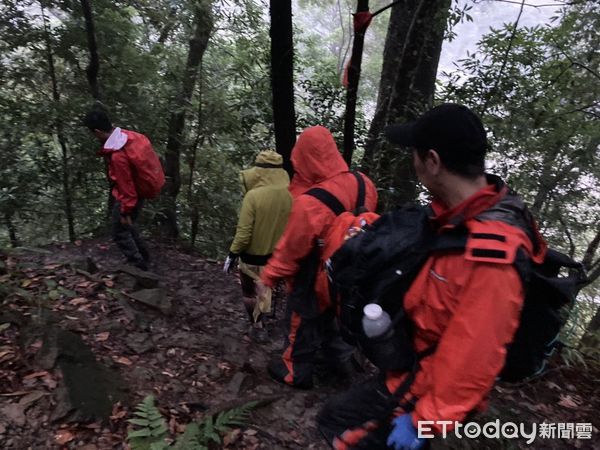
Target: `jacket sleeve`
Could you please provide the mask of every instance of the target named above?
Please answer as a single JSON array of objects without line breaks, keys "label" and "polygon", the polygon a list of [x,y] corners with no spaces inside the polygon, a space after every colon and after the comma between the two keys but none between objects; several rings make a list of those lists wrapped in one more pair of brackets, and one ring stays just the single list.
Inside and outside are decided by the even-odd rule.
[{"label": "jacket sleeve", "polygon": [[272,256],[269,260],[261,276],[261,281],[267,286],[272,287],[279,279],[292,277],[297,273],[300,263],[310,252],[314,246],[319,235],[324,221],[324,214],[330,214],[315,204],[318,200],[305,196],[299,196],[294,200],[287,224],[283,234],[276,246]]},{"label": "jacket sleeve", "polygon": [[244,252],[251,242],[254,227],[255,215],[255,208],[252,193],[250,192],[246,194],[243,200],[241,209],[237,225],[235,236],[230,248],[230,253],[239,254]]},{"label": "jacket sleeve", "polygon": [[111,157],[111,164],[114,176],[116,186],[113,190],[116,200],[121,203],[121,214],[129,214],[134,208],[138,200],[137,192],[133,178],[131,168],[127,156],[121,151],[114,153]]},{"label": "jacket sleeve", "polygon": [[[459,304],[440,339],[435,353],[423,361],[421,370],[417,374],[415,384],[424,383],[428,388],[417,402],[412,416],[416,427],[418,421],[461,421],[487,396],[504,364],[506,356],[506,345],[511,342],[518,326],[523,299],[523,291],[522,284],[517,272],[511,264],[475,263],[472,274],[459,293]],[[443,428],[433,423],[432,430],[439,432]]]}]

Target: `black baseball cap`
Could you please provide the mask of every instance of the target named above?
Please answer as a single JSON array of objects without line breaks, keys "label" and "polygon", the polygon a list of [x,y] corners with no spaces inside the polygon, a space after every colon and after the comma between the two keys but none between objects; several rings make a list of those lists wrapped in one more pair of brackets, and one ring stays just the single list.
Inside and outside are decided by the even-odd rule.
[{"label": "black baseball cap", "polygon": [[444,103],[428,111],[416,120],[402,124],[389,125],[385,130],[385,135],[390,142],[406,147],[426,150],[431,149],[437,151],[444,163],[475,164],[483,164],[487,148],[487,139],[486,132],[480,119],[475,113],[465,106],[452,103]]}]

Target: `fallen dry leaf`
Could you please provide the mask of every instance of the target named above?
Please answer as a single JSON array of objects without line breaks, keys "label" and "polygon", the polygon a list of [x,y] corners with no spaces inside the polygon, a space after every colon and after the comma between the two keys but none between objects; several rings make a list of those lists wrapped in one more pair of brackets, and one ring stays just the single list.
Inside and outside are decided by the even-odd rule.
[{"label": "fallen dry leaf", "polygon": [[19,405],[23,406],[25,410],[28,406],[29,406],[37,401],[41,398],[48,394],[42,391],[34,391],[21,398],[19,402]]},{"label": "fallen dry leaf", "polygon": [[78,240],[74,241],[74,244],[79,247],[80,246],[82,245],[82,241],[81,240]]},{"label": "fallen dry leaf", "polygon": [[237,428],[228,433],[224,436],[223,441],[224,446],[227,446],[237,441],[239,438],[241,434],[241,429]]},{"label": "fallen dry leaf", "polygon": [[[0,360],[4,360],[7,355],[14,355],[14,351],[10,350],[6,350],[4,351],[0,351]],[[9,359],[11,358],[7,358],[5,359]]]},{"label": "fallen dry leaf", "polygon": [[570,409],[575,409],[579,408],[579,403],[570,395],[561,395],[561,399],[558,403],[558,405],[563,406]]},{"label": "fallen dry leaf", "polygon": [[127,411],[123,410],[121,410],[111,415],[110,418],[112,420],[116,420],[121,419],[127,415]]},{"label": "fallen dry leaf", "polygon": [[0,393],[0,396],[5,397],[13,397],[25,395],[30,393],[30,391],[14,391],[16,392]]},{"label": "fallen dry leaf", "polygon": [[224,371],[228,371],[232,369],[231,365],[229,363],[225,362],[219,362],[217,365],[218,368]]},{"label": "fallen dry leaf", "polygon": [[74,298],[68,302],[70,304],[74,306],[75,306],[79,305],[83,303],[87,303],[88,300],[86,298],[82,297],[76,297],[78,298]]},{"label": "fallen dry leaf", "polygon": [[110,332],[102,332],[97,334],[96,335],[96,341],[101,342],[106,341],[110,335]]},{"label": "fallen dry leaf", "polygon": [[50,390],[54,390],[57,386],[57,382],[55,379],[51,374],[47,374],[47,375],[42,377],[42,379],[44,383]]},{"label": "fallen dry leaf", "polygon": [[114,287],[114,282],[110,280],[104,280],[104,284],[108,287],[110,288]]},{"label": "fallen dry leaf", "polygon": [[129,359],[125,357],[113,357],[114,361],[121,364],[129,366],[133,364],[133,362]]},{"label": "fallen dry leaf", "polygon": [[71,441],[75,438],[74,434],[67,430],[60,430],[56,433],[55,437],[55,441],[60,445],[63,445]]},{"label": "fallen dry leaf", "polygon": [[43,377],[50,374],[46,371],[40,371],[29,374],[23,377],[23,380],[27,380],[40,377]]}]

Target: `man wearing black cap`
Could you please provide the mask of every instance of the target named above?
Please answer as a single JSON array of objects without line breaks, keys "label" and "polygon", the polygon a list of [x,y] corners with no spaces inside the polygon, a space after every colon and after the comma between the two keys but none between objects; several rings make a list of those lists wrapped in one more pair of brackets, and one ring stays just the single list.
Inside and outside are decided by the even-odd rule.
[{"label": "man wearing black cap", "polygon": [[390,371],[331,400],[318,415],[319,429],[335,449],[421,449],[428,441],[417,430],[435,434],[451,430],[471,412],[485,409],[487,397],[504,364],[507,346],[511,341],[517,328],[524,298],[523,285],[514,264],[518,249],[535,262],[542,262],[547,248],[529,212],[518,196],[497,177],[484,173],[487,144],[486,133],[479,118],[468,108],[455,104],[443,104],[429,111],[414,122],[390,126],[386,130],[387,139],[413,153],[413,162],[418,178],[433,196],[431,226],[440,235],[457,230],[466,230],[467,241],[463,252],[432,253],[402,299],[404,308],[413,325],[413,347],[416,352],[430,355],[421,359],[411,384],[409,373]]}]

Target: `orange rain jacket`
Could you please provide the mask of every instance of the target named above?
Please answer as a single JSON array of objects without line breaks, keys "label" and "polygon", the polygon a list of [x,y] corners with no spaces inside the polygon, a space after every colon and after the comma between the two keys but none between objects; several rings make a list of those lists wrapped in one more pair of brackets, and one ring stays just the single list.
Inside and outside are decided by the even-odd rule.
[{"label": "orange rain jacket", "polygon": [[136,152],[140,152],[147,147],[151,145],[147,137],[143,134],[128,130],[123,129],[119,130],[127,136],[127,141],[122,147],[115,149],[104,146],[98,153],[99,156],[103,156],[107,164],[108,177],[113,185],[112,194],[116,201],[120,203],[120,210],[122,214],[128,214],[132,212],[136,205],[139,197],[134,178],[135,175],[132,169],[130,161],[126,153],[126,147]]},{"label": "orange rain jacket", "polygon": [[[295,174],[290,187],[294,200],[286,228],[262,274],[262,282],[271,288],[281,277],[291,281],[297,272],[302,261],[311,252],[318,240],[327,234],[328,228],[336,216],[330,209],[314,197],[301,194],[309,189],[317,187],[325,189],[336,197],[348,211],[355,208],[358,190],[356,178],[350,173],[347,165],[343,159],[329,130],[321,126],[315,126],[306,129],[299,137],[291,155],[291,160],[294,166]],[[321,270],[317,277],[315,289],[321,311],[325,310],[330,304],[326,274]],[[366,194],[365,207],[374,212],[377,202],[377,193],[374,185],[368,177],[362,175],[365,181]],[[299,190],[294,190],[294,186],[299,186],[296,176],[301,181]]]},{"label": "orange rain jacket", "polygon": [[[404,306],[415,327],[414,345],[417,352],[422,352],[437,344],[435,353],[423,359],[407,397],[417,399],[412,416],[415,427],[420,420],[437,421],[462,421],[470,411],[485,409],[487,396],[504,364],[507,344],[511,342],[518,326],[524,295],[521,279],[513,264],[518,249],[522,247],[535,262],[542,262],[546,252],[546,244],[536,229],[530,231],[536,241],[535,246],[523,229],[498,221],[483,221],[473,218],[494,205],[507,194],[508,188],[501,184],[490,184],[450,211],[436,200],[431,205],[435,215],[434,222],[441,230],[452,228],[452,221],[462,216],[469,231],[465,253],[434,256],[430,257],[405,295]],[[387,372],[386,382],[388,389],[393,393],[407,374],[396,372]],[[473,249],[478,249],[506,252],[504,259],[475,256]],[[524,208],[522,202],[515,197],[515,208]],[[432,429],[440,433],[443,427],[433,424]]]}]

